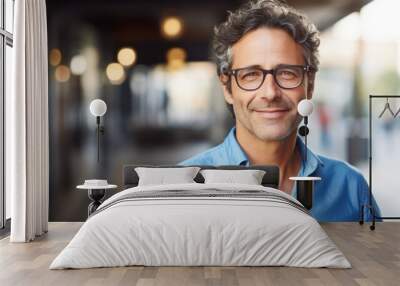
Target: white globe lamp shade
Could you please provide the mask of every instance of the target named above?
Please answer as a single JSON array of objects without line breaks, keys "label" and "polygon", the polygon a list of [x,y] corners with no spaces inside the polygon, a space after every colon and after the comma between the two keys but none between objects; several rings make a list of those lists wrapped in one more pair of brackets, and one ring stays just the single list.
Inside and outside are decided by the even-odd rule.
[{"label": "white globe lamp shade", "polygon": [[313,112],[314,106],[311,100],[305,99],[304,99],[300,101],[297,108],[299,114],[305,117],[305,116],[309,116]]},{"label": "white globe lamp shade", "polygon": [[90,104],[90,110],[91,114],[97,117],[99,116],[100,117],[104,115],[105,114],[107,110],[107,106],[105,102],[103,100],[99,99],[94,99]]}]

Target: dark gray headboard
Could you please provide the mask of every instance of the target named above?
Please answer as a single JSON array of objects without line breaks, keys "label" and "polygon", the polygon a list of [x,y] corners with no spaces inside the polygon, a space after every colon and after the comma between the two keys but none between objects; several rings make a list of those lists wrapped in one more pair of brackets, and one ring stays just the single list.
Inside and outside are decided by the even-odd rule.
[{"label": "dark gray headboard", "polygon": [[[211,169],[232,170],[257,169],[266,171],[262,181],[262,185],[267,187],[278,188],[279,184],[279,167],[272,165],[266,165],[242,166],[236,166],[232,165],[224,166],[213,166],[195,165],[191,165],[194,166],[199,167],[202,169]],[[123,189],[129,188],[137,186],[139,179],[137,174],[134,169],[137,167],[155,167],[155,166],[143,165],[123,165]],[[198,173],[194,180],[199,183],[204,183],[204,179],[200,173]],[[189,167],[187,166],[174,165],[174,166],[169,165],[167,166],[156,166],[158,167],[168,168],[171,167]]]}]

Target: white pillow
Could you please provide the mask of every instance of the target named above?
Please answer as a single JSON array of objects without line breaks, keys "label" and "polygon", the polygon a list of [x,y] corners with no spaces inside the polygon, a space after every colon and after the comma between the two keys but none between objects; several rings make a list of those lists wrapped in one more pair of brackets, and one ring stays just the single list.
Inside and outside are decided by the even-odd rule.
[{"label": "white pillow", "polygon": [[135,170],[138,175],[139,179],[138,186],[153,185],[176,184],[191,183],[195,183],[194,179],[201,168],[197,167],[190,167],[168,168],[154,168],[140,167],[136,167]]},{"label": "white pillow", "polygon": [[211,169],[201,170],[200,172],[204,178],[206,183],[229,183],[244,184],[257,185],[261,185],[264,176],[266,172],[262,170],[251,169],[245,170],[225,170]]}]

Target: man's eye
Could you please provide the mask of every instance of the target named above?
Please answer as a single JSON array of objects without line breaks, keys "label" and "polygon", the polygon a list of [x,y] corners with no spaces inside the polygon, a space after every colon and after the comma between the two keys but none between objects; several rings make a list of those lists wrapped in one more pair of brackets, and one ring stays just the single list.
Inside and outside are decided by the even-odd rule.
[{"label": "man's eye", "polygon": [[244,74],[240,77],[243,79],[251,79],[256,78],[260,76],[260,72],[256,71],[250,71],[243,73]]},{"label": "man's eye", "polygon": [[287,70],[283,70],[278,72],[278,76],[286,79],[290,79],[297,78],[298,76],[298,75],[295,71]]}]

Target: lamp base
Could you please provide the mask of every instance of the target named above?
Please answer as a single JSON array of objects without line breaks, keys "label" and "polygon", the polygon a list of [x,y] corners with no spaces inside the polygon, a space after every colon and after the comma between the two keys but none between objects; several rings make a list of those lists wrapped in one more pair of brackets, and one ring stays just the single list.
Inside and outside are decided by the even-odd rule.
[{"label": "lamp base", "polygon": [[309,210],[313,207],[313,199],[314,185],[314,181],[321,180],[321,178],[319,177],[291,177],[288,179],[296,181],[297,199],[300,203],[302,203],[305,208]]},{"label": "lamp base", "polygon": [[90,198],[91,202],[88,207],[88,216],[89,216],[94,212],[96,211],[99,206],[100,206],[105,195],[105,189],[89,189],[88,192],[88,197]]}]

